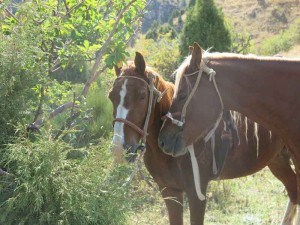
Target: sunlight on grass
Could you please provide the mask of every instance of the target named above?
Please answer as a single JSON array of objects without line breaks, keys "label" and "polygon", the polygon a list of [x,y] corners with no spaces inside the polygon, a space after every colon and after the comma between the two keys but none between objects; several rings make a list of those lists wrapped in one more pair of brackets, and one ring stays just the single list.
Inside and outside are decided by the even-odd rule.
[{"label": "sunlight on grass", "polygon": [[[209,186],[207,194],[207,199],[208,201],[206,210],[205,223],[207,225],[271,225],[280,224],[282,218],[284,214],[286,205],[288,198],[283,186],[282,183],[273,176],[268,169],[265,169],[255,175],[237,179],[221,181],[212,181]],[[137,210],[131,214],[131,215],[128,219],[128,225],[169,225],[167,211],[163,201],[158,191],[153,189],[152,191],[147,193],[152,201],[144,201]],[[185,200],[184,207],[184,224],[189,225],[189,213],[187,203]]]}]

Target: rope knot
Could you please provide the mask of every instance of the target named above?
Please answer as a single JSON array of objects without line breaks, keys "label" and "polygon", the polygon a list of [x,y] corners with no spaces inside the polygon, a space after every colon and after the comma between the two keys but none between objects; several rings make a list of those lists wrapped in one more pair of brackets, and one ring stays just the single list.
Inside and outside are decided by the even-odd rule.
[{"label": "rope knot", "polygon": [[211,82],[214,78],[216,74],[216,73],[213,69],[208,67],[203,61],[201,61],[201,65],[203,69],[203,71],[209,75],[209,81]]}]

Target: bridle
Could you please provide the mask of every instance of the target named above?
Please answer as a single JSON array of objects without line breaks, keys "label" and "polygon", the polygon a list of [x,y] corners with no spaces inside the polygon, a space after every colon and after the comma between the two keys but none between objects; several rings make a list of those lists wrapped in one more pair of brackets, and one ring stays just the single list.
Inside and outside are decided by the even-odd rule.
[{"label": "bridle", "polygon": [[147,132],[153,104],[154,95],[157,95],[157,99],[156,102],[159,103],[164,95],[166,93],[167,89],[162,92],[162,93],[157,89],[155,84],[154,83],[155,78],[158,77],[153,74],[149,74],[148,79],[149,77],[149,83],[145,80],[141,78],[133,76],[121,76],[116,79],[120,79],[123,78],[136,79],[142,81],[147,87],[149,91],[149,98],[147,112],[143,128],[141,128],[132,122],[126,119],[120,118],[114,118],[113,121],[113,126],[115,122],[120,122],[126,124],[142,136],[142,142],[146,144],[146,139],[148,134]]},{"label": "bridle", "polygon": [[[169,118],[172,122],[174,124],[180,127],[181,127],[185,124],[186,112],[187,108],[197,89],[201,80],[203,72],[204,72],[209,75],[209,81],[213,82],[214,86],[219,98],[221,107],[221,111],[214,125],[208,132],[205,136],[202,134],[197,138],[200,138],[204,136],[204,141],[206,142],[214,135],[215,131],[219,124],[222,118],[223,114],[224,104],[215,79],[216,72],[205,64],[205,62],[201,61],[199,70],[189,74],[184,75],[188,84],[191,86],[187,78],[194,75],[198,75],[195,83],[189,94],[185,103],[184,104],[181,112],[177,112],[173,113],[169,112],[163,117],[165,117]],[[178,120],[176,119],[172,116],[177,116],[180,115],[182,119]]]},{"label": "bridle", "polygon": [[[197,78],[195,83],[188,96],[186,101],[183,106],[182,111],[173,113],[169,112],[164,116],[170,119],[172,123],[182,128],[185,122],[186,112],[187,108],[197,89],[201,80],[203,72],[209,75],[209,81],[212,81],[218,95],[222,109],[219,116],[213,126],[208,132],[205,136],[201,133],[196,140],[200,138],[204,136],[204,140],[206,142],[211,138],[211,148],[214,155],[215,148],[215,131],[223,117],[223,113],[224,105],[217,85],[215,79],[216,72],[205,64],[205,62],[201,61],[199,70],[194,72],[190,74],[184,75],[186,79],[188,85],[191,86],[191,85],[188,79],[189,76],[192,76],[197,74]],[[198,197],[201,201],[205,200],[205,197],[201,191],[200,176],[198,164],[194,151],[194,145],[192,144],[186,147],[189,152],[191,157],[192,168],[194,180],[195,188]],[[213,157],[213,173],[216,174],[217,170],[215,160]],[[181,115],[180,121],[172,117],[174,116],[178,116]]]}]

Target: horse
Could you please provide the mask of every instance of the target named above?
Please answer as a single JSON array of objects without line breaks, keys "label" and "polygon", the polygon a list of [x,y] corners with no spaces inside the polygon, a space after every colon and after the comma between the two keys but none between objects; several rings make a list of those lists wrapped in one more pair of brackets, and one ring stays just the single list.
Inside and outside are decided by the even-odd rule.
[{"label": "horse", "polygon": [[298,95],[300,88],[300,58],[272,57],[261,57],[253,55],[246,55],[227,53],[211,53],[205,52],[202,56],[202,48],[194,42],[192,54],[181,64],[177,70],[173,100],[170,110],[167,114],[168,118],[163,125],[159,137],[159,145],[167,154],[182,155],[185,151],[186,146],[192,147],[195,142],[200,139],[207,140],[213,133],[221,119],[223,110],[232,110],[237,111],[251,119],[267,129],[280,136],[290,152],[294,162],[297,179],[297,200],[293,199],[293,208],[297,207],[298,215],[296,220],[296,224],[300,224],[300,152],[300,99]]},{"label": "horse", "polygon": [[[118,162],[125,161],[120,159],[126,153],[126,160],[133,161],[131,155],[139,150],[139,141],[144,138],[146,148],[144,155],[144,162],[147,169],[157,184],[167,207],[170,225],[183,225],[183,193],[186,193],[189,204],[191,224],[200,225],[204,223],[206,200],[201,201],[198,197],[193,176],[191,161],[188,155],[183,155],[177,158],[166,154],[158,147],[158,135],[163,122],[160,118],[168,112],[173,96],[174,85],[167,81],[146,64],[143,56],[137,52],[133,62],[129,62],[120,68],[115,66],[116,79],[109,93],[109,98],[113,105],[114,131],[112,143],[112,152]],[[201,176],[201,189],[205,196],[209,180],[218,179],[225,179],[239,177],[254,173],[268,165],[274,175],[284,184],[291,199],[295,198],[295,186],[291,185],[291,180],[295,180],[295,176],[286,157],[282,153],[283,143],[274,133],[271,137],[266,129],[259,128],[258,136],[261,140],[258,149],[260,153],[258,158],[252,148],[256,148],[256,141],[251,134],[250,129],[254,130],[254,123],[248,122],[248,134],[239,136],[240,145],[233,144],[233,150],[228,152],[224,167],[221,162],[216,175],[213,171],[213,154],[210,146],[199,140],[195,145],[197,159]],[[216,130],[215,146],[216,153],[222,149],[222,134],[225,126],[222,122]],[[236,130],[241,134],[245,134],[245,125],[239,125]],[[237,143],[237,135],[232,135],[236,141],[231,143]],[[288,212],[286,219],[294,212]]]}]

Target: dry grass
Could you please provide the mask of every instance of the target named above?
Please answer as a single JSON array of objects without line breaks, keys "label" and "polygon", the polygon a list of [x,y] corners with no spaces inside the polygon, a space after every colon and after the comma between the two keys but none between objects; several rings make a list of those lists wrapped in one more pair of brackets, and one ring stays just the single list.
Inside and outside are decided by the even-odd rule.
[{"label": "dry grass", "polygon": [[284,56],[289,57],[300,57],[300,45],[295,45],[292,49],[287,52],[284,52],[278,54]]},{"label": "dry grass", "polygon": [[[244,31],[249,33],[255,42],[255,44],[258,44],[265,39],[279,33],[281,31],[286,29],[293,23],[296,18],[299,18],[300,14],[300,10],[299,9],[300,5],[298,0],[266,0],[266,6],[264,7],[260,6],[257,0],[215,0],[217,6],[222,9],[226,17],[229,17],[234,23],[235,30],[239,32]],[[285,23],[283,19],[278,18],[278,15],[284,15],[287,20]]]}]

